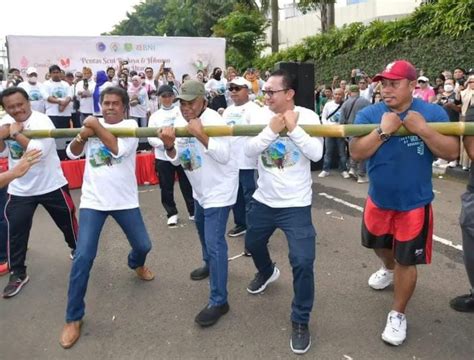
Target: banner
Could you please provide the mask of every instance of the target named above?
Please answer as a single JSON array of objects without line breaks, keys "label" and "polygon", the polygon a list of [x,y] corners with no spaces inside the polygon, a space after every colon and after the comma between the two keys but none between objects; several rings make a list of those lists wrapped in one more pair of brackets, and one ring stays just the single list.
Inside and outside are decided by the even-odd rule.
[{"label": "banner", "polygon": [[143,71],[147,67],[153,67],[155,76],[164,61],[166,68],[172,68],[177,80],[181,81],[181,75],[188,74],[193,78],[197,71],[208,68],[209,74],[215,66],[225,68],[225,38],[177,37],[127,36],[70,37],[28,36],[17,36],[9,35],[7,39],[8,56],[10,68],[14,67],[19,68],[24,79],[27,67],[34,67],[38,70],[39,81],[43,81],[50,65],[56,64],[67,72],[81,71],[84,66],[90,67],[94,74],[99,70],[105,70],[109,67],[113,67],[117,70],[119,66],[119,61],[124,60],[128,61],[128,70]]}]

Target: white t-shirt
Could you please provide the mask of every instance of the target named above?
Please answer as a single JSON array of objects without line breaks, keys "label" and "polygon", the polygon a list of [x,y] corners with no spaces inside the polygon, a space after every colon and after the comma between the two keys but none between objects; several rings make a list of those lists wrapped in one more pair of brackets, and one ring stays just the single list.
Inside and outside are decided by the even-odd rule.
[{"label": "white t-shirt", "polygon": [[24,89],[28,94],[32,110],[39,111],[37,112],[45,113],[45,104],[43,96],[41,90],[42,84],[38,82],[33,85],[27,81],[23,81],[17,86]]},{"label": "white t-shirt", "polygon": [[[240,106],[232,105],[226,108],[222,116],[227,125],[249,125],[251,113],[256,111],[260,111],[260,107],[252,101],[250,101]],[[255,156],[251,158],[245,155],[244,150],[245,144],[248,138],[244,136],[237,136],[232,138],[232,156],[236,159],[239,169],[257,169],[257,157]]]},{"label": "white t-shirt", "polygon": [[[68,146],[66,151],[69,158],[73,159],[77,159],[86,154],[86,162],[82,188],[82,192],[80,208],[86,208],[103,211],[119,210],[130,209],[139,207],[137,182],[135,173],[136,159],[136,150],[138,146],[138,138],[123,138],[118,138],[118,154],[114,155],[102,142],[99,138],[90,138],[85,145],[84,150],[79,156],[75,156],[70,149],[71,145]],[[109,124],[105,123],[103,118],[99,118],[100,123],[107,128],[134,128],[138,126],[135,120],[123,120],[116,124]]]},{"label": "white t-shirt", "polygon": [[[324,106],[321,115],[321,119],[323,124],[326,125],[335,125],[339,124],[340,120],[340,107],[341,109],[342,104],[338,104],[333,100],[329,100]],[[339,109],[338,111],[335,110]]]},{"label": "white t-shirt", "polygon": [[219,80],[214,79],[210,79],[207,83],[206,81],[205,88],[206,92],[214,91],[219,95],[224,95],[225,93],[227,81],[224,77]]},{"label": "white t-shirt", "polygon": [[[8,193],[17,196],[33,196],[45,194],[56,190],[67,184],[67,181],[63,174],[57,152],[55,140],[51,138],[44,139],[31,139],[26,150],[38,149],[42,151],[42,156],[40,162],[36,164],[22,177],[16,179],[11,182],[8,187]],[[55,129],[54,125],[48,116],[40,112],[32,111],[32,115],[23,123],[24,130]],[[20,144],[13,140],[6,140],[6,146],[4,151],[0,153],[0,157],[9,157],[9,168],[13,168],[18,162],[23,155],[25,151]],[[4,124],[11,124],[16,121],[10,116],[6,114],[1,123]]]},{"label": "white t-shirt", "polygon": [[[258,201],[270,207],[276,208],[299,207],[312,205],[312,181],[310,165],[310,161],[319,161],[323,154],[323,138],[317,137],[310,137],[299,125],[286,137],[281,137],[266,126],[259,135],[248,140],[245,147],[245,153],[249,156],[258,156],[258,185],[253,197]],[[299,113],[298,124],[310,124],[315,125],[319,124],[318,115],[312,111],[303,107],[295,106],[294,110]],[[267,108],[263,108],[258,112],[253,112],[251,118],[251,124],[268,124],[270,120],[275,114]]]},{"label": "white t-shirt", "polygon": [[[50,116],[59,116],[70,117],[72,112],[73,106],[73,89],[67,82],[63,81],[56,82],[51,80],[49,80],[43,83],[42,91],[45,102],[46,114]],[[62,100],[68,97],[72,99],[62,113],[59,110],[59,104],[48,102],[47,99],[52,96]]]},{"label": "white t-shirt", "polygon": [[[204,209],[208,208],[229,206],[235,204],[237,196],[238,184],[238,167],[231,155],[231,138],[227,137],[209,137],[208,150],[194,137],[176,139],[177,156],[173,159],[168,158],[173,164],[177,165],[181,164],[193,188],[193,197]],[[220,125],[226,125],[221,116],[214,110],[207,108],[202,114],[200,118],[203,126]],[[175,127],[183,127],[187,125],[186,120],[181,117],[175,121]]]},{"label": "white t-shirt", "polygon": [[[94,80],[90,79],[89,78],[88,83],[87,92],[84,88],[84,81],[82,80],[77,83],[75,89],[75,94],[80,103],[79,112],[86,114],[93,114],[94,110],[93,101],[93,92],[94,94],[96,84]],[[83,95],[88,95],[85,97],[81,96]]]},{"label": "white t-shirt", "polygon": [[[138,104],[134,106],[130,106],[129,115],[132,117],[142,118],[146,118],[147,117],[148,105],[148,94],[146,89],[143,85],[139,91],[137,95],[138,97]],[[131,98],[132,96],[129,90],[129,97]]]},{"label": "white t-shirt", "polygon": [[[152,114],[149,120],[148,127],[174,127],[175,121],[182,116],[179,106],[174,106],[169,109],[162,108]],[[157,137],[149,137],[148,140],[149,144],[154,148],[155,158],[157,159],[169,161],[164,152],[165,151],[163,143],[161,139]]]}]

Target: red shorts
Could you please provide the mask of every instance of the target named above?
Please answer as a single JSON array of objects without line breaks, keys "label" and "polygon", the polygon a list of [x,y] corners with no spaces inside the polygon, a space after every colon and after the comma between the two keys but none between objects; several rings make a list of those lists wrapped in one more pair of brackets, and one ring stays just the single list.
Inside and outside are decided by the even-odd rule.
[{"label": "red shorts", "polygon": [[379,208],[375,205],[370,197],[368,197],[366,203],[363,216],[362,229],[362,245],[369,248],[386,248],[393,249],[395,259],[399,264],[406,265],[427,264],[431,263],[433,230],[433,216],[431,204],[426,205],[422,207],[407,211],[400,211],[383,209]]}]

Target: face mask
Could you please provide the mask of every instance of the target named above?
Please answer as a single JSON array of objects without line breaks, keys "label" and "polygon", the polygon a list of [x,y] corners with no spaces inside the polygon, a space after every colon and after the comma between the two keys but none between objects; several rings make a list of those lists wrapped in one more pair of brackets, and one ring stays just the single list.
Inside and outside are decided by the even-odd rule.
[{"label": "face mask", "polygon": [[32,76],[28,78],[29,83],[34,84],[38,83],[37,82],[37,78],[36,76]]},{"label": "face mask", "polygon": [[454,86],[450,84],[446,84],[445,86],[444,84],[444,91],[447,92],[452,92],[454,90]]}]

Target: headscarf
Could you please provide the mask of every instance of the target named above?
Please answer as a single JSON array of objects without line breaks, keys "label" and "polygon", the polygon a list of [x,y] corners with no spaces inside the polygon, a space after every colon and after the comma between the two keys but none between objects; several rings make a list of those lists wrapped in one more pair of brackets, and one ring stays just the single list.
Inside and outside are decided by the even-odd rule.
[{"label": "headscarf", "polygon": [[102,70],[97,72],[96,77],[96,84],[93,96],[94,109],[95,113],[99,113],[101,112],[100,105],[100,88],[104,83],[108,81],[108,79],[107,75],[105,71]]}]

